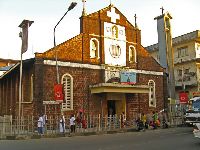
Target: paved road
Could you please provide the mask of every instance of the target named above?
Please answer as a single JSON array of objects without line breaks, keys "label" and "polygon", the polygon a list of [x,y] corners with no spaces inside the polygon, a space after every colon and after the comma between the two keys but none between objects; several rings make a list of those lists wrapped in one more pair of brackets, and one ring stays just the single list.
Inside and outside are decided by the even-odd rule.
[{"label": "paved road", "polygon": [[194,138],[192,132],[192,128],[185,127],[187,128],[174,128],[166,129],[150,130],[143,132],[132,132],[112,134],[85,136],[64,137],[62,138],[45,138],[34,140],[15,140],[11,141],[5,140],[0,140],[0,150],[200,150],[200,139]]}]

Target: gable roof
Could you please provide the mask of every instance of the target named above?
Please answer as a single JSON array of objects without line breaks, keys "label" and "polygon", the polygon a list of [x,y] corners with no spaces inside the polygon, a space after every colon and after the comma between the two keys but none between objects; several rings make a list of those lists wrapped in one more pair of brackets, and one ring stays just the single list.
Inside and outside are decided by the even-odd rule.
[{"label": "gable roof", "polygon": [[56,55],[56,51],[57,53],[57,58],[59,58],[61,60],[71,60],[76,61],[77,56],[74,55],[77,54],[73,52],[78,51],[81,49],[77,46],[77,48],[75,45],[79,45],[82,49],[82,41],[83,33],[80,34],[60,44],[55,47],[52,48],[48,50],[43,53],[36,53],[36,57],[47,59],[51,59],[49,60],[55,59]]},{"label": "gable roof", "polygon": [[122,11],[118,11],[120,10],[112,4],[108,6],[97,11],[90,14],[86,15],[87,17],[96,18],[100,17],[102,21],[106,22],[110,22],[110,17],[108,17],[106,14],[105,16],[107,16],[105,19],[104,17],[104,14],[112,8],[115,8],[115,10],[121,17],[120,16],[121,20],[120,18],[121,21],[117,20],[117,23],[115,24],[122,24],[124,26],[129,26],[134,27],[133,24],[129,23],[131,22],[129,21],[128,20],[123,14],[123,13],[120,12]]}]

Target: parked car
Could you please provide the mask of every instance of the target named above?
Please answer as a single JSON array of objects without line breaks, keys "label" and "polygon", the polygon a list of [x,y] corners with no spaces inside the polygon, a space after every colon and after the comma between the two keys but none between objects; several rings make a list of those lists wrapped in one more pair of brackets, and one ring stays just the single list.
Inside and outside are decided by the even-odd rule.
[{"label": "parked car", "polygon": [[194,126],[193,133],[196,138],[200,138],[200,123],[195,123]]},{"label": "parked car", "polygon": [[186,113],[184,118],[185,120],[186,125],[192,125],[196,123],[200,123],[200,97],[195,97],[191,99],[190,99],[188,104],[188,108],[186,109]]}]

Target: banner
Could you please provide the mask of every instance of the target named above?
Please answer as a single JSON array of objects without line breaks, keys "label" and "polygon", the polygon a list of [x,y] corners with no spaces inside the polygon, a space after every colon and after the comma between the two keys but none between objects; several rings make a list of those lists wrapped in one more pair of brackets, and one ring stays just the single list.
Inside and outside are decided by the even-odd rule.
[{"label": "banner", "polygon": [[188,97],[187,93],[183,92],[182,92],[180,93],[179,94],[179,99],[181,104],[187,104],[188,102]]},{"label": "banner", "polygon": [[55,101],[63,102],[63,96],[64,98],[63,93],[63,91],[62,84],[58,84],[54,85],[54,97]]},{"label": "banner", "polygon": [[24,20],[23,20],[21,24],[19,26],[22,30],[20,37],[21,37],[22,41],[21,52],[22,54],[26,52],[28,48],[28,30],[31,25],[34,21]]},{"label": "banner", "polygon": [[121,72],[120,75],[120,82],[123,84],[135,84],[136,82],[136,73],[134,72]]}]

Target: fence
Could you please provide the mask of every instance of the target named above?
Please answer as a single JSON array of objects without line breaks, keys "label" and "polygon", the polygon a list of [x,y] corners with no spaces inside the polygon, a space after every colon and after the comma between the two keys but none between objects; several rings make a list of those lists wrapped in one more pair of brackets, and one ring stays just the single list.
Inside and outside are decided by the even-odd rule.
[{"label": "fence", "polygon": [[4,138],[2,137],[7,134],[11,134],[12,132],[12,116],[4,115],[6,116],[2,117],[0,115],[0,138]]},{"label": "fence", "polygon": [[[122,120],[121,116],[113,115],[115,116],[103,116],[99,115],[92,115],[84,117],[85,125],[83,125],[83,122],[81,123],[76,122],[76,131],[77,133],[86,132],[97,132],[106,131],[119,130],[123,128],[135,128],[136,126],[136,120],[141,116],[138,114],[133,114],[131,118],[128,118],[128,120],[126,120],[125,126],[123,126],[121,120]],[[38,117],[32,116],[24,116],[20,118],[18,117],[14,118],[11,116],[6,115],[2,117],[0,117],[0,139],[2,139],[6,137],[6,136],[21,135],[33,135],[38,134],[37,124],[38,122]],[[48,120],[44,128],[44,134],[47,135],[54,135],[59,134],[59,124],[60,116],[48,116]],[[171,117],[173,122],[172,121],[170,125],[177,125],[182,124],[182,122],[179,118],[175,117]],[[65,115],[66,133],[70,133],[70,128],[69,121],[70,117]],[[151,114],[147,114],[147,120],[151,120],[152,116]],[[159,118],[164,118],[160,114]]]}]

